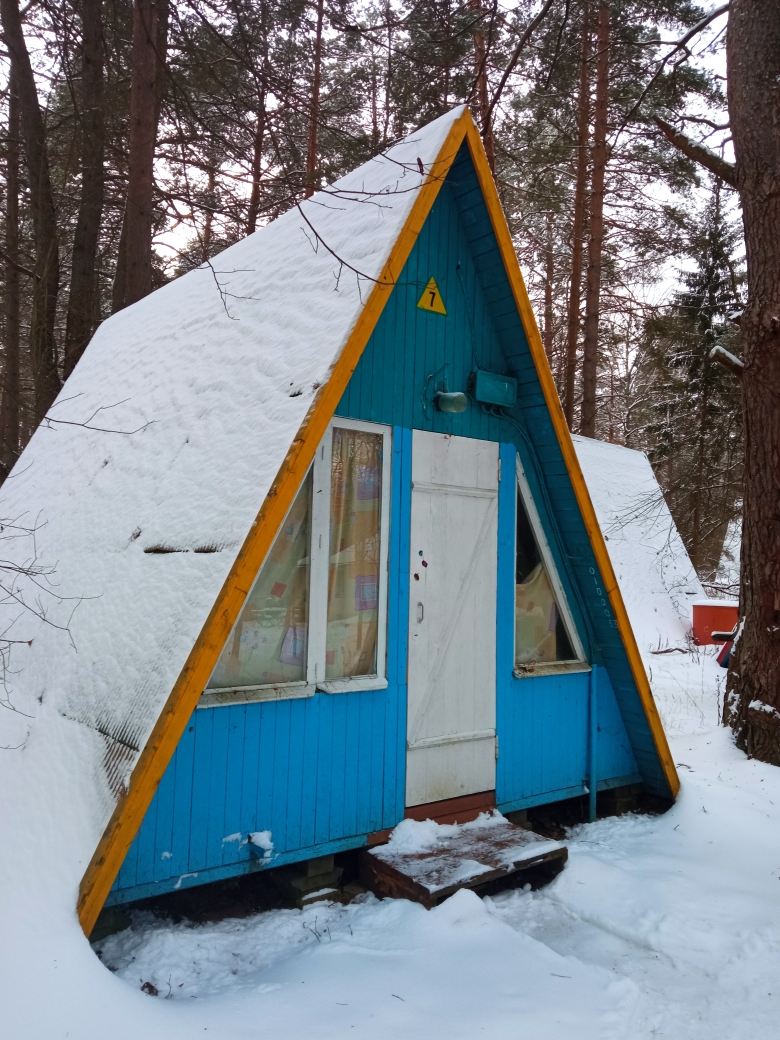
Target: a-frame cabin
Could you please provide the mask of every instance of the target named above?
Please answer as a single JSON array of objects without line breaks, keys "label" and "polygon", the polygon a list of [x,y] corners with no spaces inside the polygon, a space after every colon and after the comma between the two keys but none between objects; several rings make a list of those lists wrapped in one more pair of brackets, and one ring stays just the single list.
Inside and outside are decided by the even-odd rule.
[{"label": "a-frame cabin", "polygon": [[[176,425],[180,443],[159,462],[153,427],[122,439],[126,481],[101,495],[124,496],[122,551],[166,576],[164,593],[150,583],[132,591],[118,577],[92,614],[92,645],[62,699],[71,719],[102,734],[105,799],[96,850],[80,886],[79,914],[88,934],[101,907],[365,845],[411,812],[443,818],[460,806],[514,811],[596,791],[634,784],[665,800],[675,797],[679,782],[560,407],[481,142],[467,109],[445,116],[219,257],[105,323],[64,392],[79,393],[116,351],[154,372],[132,377],[139,421]],[[91,479],[103,450],[89,447]],[[200,453],[180,470],[190,441]],[[128,640],[114,637],[135,615]]]}]

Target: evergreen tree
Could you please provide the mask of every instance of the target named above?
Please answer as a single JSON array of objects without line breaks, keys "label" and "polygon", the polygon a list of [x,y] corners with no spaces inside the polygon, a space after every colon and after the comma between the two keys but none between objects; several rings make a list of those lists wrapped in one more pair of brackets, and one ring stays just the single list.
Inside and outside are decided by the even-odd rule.
[{"label": "evergreen tree", "polygon": [[715,182],[700,223],[691,236],[689,255],[695,266],[682,276],[682,287],[669,307],[646,323],[645,384],[651,402],[644,432],[650,455],[676,523],[698,573],[704,581],[712,581],[718,566],[728,523],[739,513],[742,463],[741,405],[739,380],[709,357],[712,348],[719,345],[733,352],[738,351],[739,330],[729,316],[741,309],[740,291],[744,276],[735,255],[740,238],[737,228],[725,215],[720,184]]}]

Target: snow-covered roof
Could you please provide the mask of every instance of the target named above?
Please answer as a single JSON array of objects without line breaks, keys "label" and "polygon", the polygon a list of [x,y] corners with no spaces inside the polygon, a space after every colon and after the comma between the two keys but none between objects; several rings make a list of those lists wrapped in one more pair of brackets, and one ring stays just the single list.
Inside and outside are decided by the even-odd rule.
[{"label": "snow-covered roof", "polygon": [[38,576],[6,574],[2,630],[13,643],[6,679],[8,701],[28,717],[0,710],[1,744],[20,744],[36,717],[81,730],[78,768],[91,796],[80,795],[89,857],[207,618],[237,554],[314,400],[350,335],[452,127],[464,109],[457,108],[201,266],[105,321],[0,492],[0,516],[5,518],[3,556],[14,565],[32,565]]},{"label": "snow-covered roof", "polygon": [[704,592],[679,534],[647,456],[643,452],[586,437],[573,436],[575,448],[639,647],[642,653],[671,643],[681,645],[691,630],[691,598],[703,596]]}]

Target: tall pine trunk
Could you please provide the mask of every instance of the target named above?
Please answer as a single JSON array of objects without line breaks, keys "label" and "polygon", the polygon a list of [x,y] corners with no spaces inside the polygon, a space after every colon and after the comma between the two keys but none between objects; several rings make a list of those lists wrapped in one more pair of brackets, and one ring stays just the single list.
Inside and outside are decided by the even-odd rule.
[{"label": "tall pine trunk", "polygon": [[780,493],[780,86],[780,5],[752,0],[732,0],[727,33],[728,101],[736,164],[736,183],[741,197],[746,247],[748,298],[741,322],[744,369],[742,378],[745,448],[740,607],[742,630],[731,659],[723,718],[734,730],[738,745],[751,756],[780,766]]},{"label": "tall pine trunk", "polygon": [[20,159],[19,146],[20,126],[19,103],[14,78],[12,73],[9,84],[7,157],[6,169],[5,251],[6,255],[4,296],[5,328],[4,358],[2,392],[0,396],[0,433],[2,437],[0,474],[5,479],[19,456],[20,336],[19,212],[19,189]]},{"label": "tall pine trunk", "polygon": [[114,287],[113,310],[117,311],[148,295],[152,288],[152,239],[154,183],[154,159],[167,44],[168,0],[135,0],[133,12],[133,39],[131,57],[132,66],[128,142],[128,186]]},{"label": "tall pine trunk", "polygon": [[591,186],[589,205],[589,230],[583,361],[583,386],[580,431],[583,436],[595,437],[601,273],[604,230],[603,214],[605,173],[607,158],[606,142],[607,128],[610,8],[603,2],[599,8],[597,42],[597,72],[594,111]]},{"label": "tall pine trunk", "polygon": [[584,240],[584,224],[588,161],[588,144],[590,105],[590,77],[589,73],[590,41],[589,8],[588,0],[584,0],[582,7],[582,31],[578,110],[578,126],[576,172],[573,215],[571,276],[568,311],[567,331],[564,412],[569,429],[573,429],[574,423],[577,350],[579,334]]},{"label": "tall pine trunk", "polygon": [[35,249],[34,279],[30,335],[30,357],[34,387],[35,414],[38,421],[42,419],[59,391],[60,383],[57,367],[57,351],[55,337],[55,326],[59,281],[58,239],[55,207],[51,182],[44,121],[23,29],[17,0],[0,0],[0,15],[5,43],[10,54],[19,105],[20,121],[30,185],[30,205],[33,221]]},{"label": "tall pine trunk", "polygon": [[265,105],[265,91],[263,90],[260,97],[253,146],[252,169],[252,184],[249,203],[247,221],[247,233],[251,235],[256,229],[259,210],[261,182],[262,162],[266,116]]},{"label": "tall pine trunk", "polygon": [[73,244],[71,281],[68,305],[63,370],[65,379],[70,374],[87,346],[99,318],[99,297],[96,264],[104,199],[104,156],[105,134],[103,105],[104,52],[102,0],[81,0],[82,37],[81,136],[81,194]]},{"label": "tall pine trunk", "polygon": [[[487,69],[487,46],[485,36],[479,25],[474,33],[475,51],[475,90],[477,106],[479,114],[478,124],[481,128],[481,134],[486,155],[491,171],[495,177],[495,145],[490,110],[489,87]],[[482,0],[473,0],[471,6],[477,12],[482,12]]]},{"label": "tall pine trunk", "polygon": [[324,9],[324,0],[318,0],[315,40],[313,79],[310,109],[310,116],[305,179],[304,196],[307,198],[314,194],[318,153],[318,126],[320,118],[320,97],[321,75],[322,44]]},{"label": "tall pine trunk", "polygon": [[205,218],[203,235],[201,244],[202,254],[202,262],[206,263],[210,258],[213,241],[213,217],[214,195],[216,183],[216,157],[212,154],[209,158],[209,164],[207,186],[207,196],[208,200]]},{"label": "tall pine trunk", "polygon": [[554,261],[552,215],[548,211],[546,218],[545,265],[543,341],[546,355],[551,366],[553,358],[554,329],[553,295]]}]

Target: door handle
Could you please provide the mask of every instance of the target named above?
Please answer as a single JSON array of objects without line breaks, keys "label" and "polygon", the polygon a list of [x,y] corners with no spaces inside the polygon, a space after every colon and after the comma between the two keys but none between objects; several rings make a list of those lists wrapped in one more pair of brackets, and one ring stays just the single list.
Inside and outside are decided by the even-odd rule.
[{"label": "door handle", "polygon": [[424,616],[424,607],[422,602],[417,602],[417,624],[422,623]]}]

